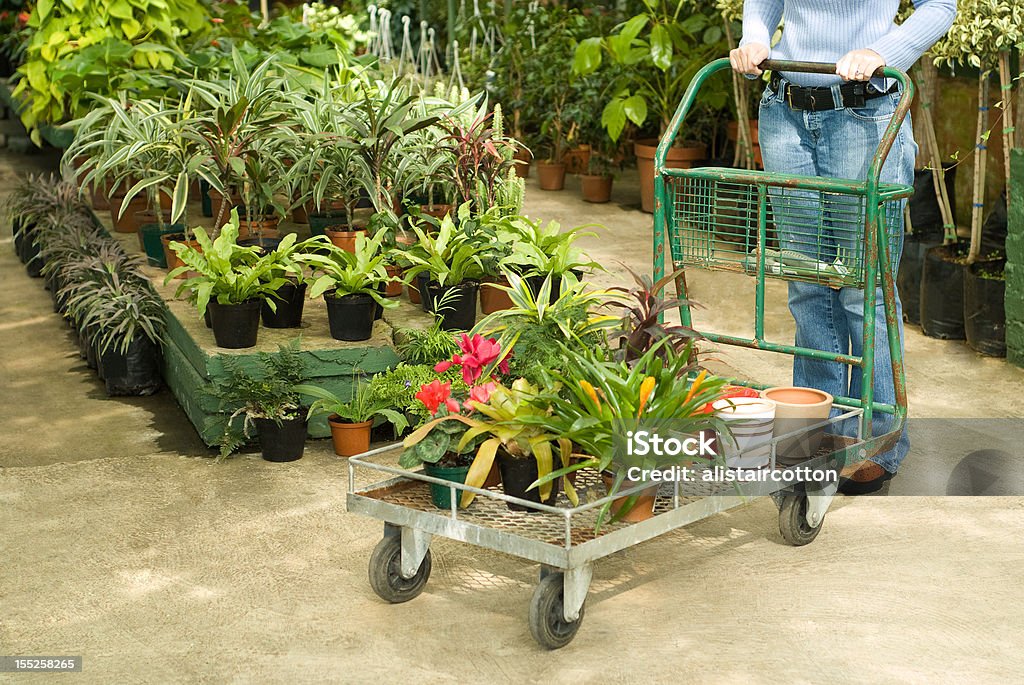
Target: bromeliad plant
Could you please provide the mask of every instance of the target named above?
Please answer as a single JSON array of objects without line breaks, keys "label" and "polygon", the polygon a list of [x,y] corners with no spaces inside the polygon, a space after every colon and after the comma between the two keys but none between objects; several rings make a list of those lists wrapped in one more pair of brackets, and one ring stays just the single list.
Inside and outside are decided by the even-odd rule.
[{"label": "bromeliad plant", "polygon": [[[552,411],[523,417],[537,429],[558,435],[577,444],[591,458],[578,461],[539,479],[542,483],[583,468],[593,468],[614,477],[609,493],[612,497],[627,483],[629,468],[655,469],[710,460],[699,456],[677,456],[631,455],[624,444],[629,431],[646,430],[659,433],[692,436],[704,431],[717,431],[720,435],[731,436],[725,423],[714,415],[703,413],[706,406],[722,397],[727,382],[699,370],[692,343],[677,351],[664,339],[654,345],[632,364],[613,358],[606,350],[563,346],[564,363],[561,371],[551,373],[547,387],[559,389],[545,393],[537,400]],[[636,502],[639,494],[633,493],[612,518],[617,520],[626,514]],[[612,503],[608,501],[599,514],[597,527],[606,519]]]}]

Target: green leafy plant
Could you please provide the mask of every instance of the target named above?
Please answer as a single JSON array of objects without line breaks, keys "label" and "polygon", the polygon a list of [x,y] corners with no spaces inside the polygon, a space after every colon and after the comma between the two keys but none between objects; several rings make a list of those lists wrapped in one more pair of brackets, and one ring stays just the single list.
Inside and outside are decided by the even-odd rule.
[{"label": "green leafy plant", "polygon": [[546,277],[537,294],[522,277],[509,272],[509,286],[494,286],[507,292],[512,302],[511,308],[494,312],[478,322],[473,332],[488,336],[497,336],[503,348],[513,350],[510,362],[512,375],[524,377],[536,384],[543,383],[545,370],[561,367],[561,343],[584,347],[604,346],[605,332],[619,322],[615,316],[594,313],[612,294],[607,291],[590,291],[570,273],[564,277],[560,296],[551,302],[552,278]]},{"label": "green leafy plant", "polygon": [[21,112],[22,120],[37,145],[42,143],[38,127],[43,124],[56,124],[81,115],[89,93],[112,95],[121,90],[146,90],[153,82],[140,72],[147,69],[169,70],[174,66],[182,38],[199,31],[206,25],[206,12],[199,0],[100,0],[88,2],[42,0],[36,4],[28,23],[30,35],[14,92],[15,97],[28,96],[27,106]]},{"label": "green leafy plant", "polygon": [[[286,345],[280,345],[277,353],[261,352],[258,356],[259,370],[255,373],[246,368],[239,357],[227,355],[221,360],[227,373],[225,377],[215,379],[207,392],[219,402],[222,410],[229,413],[221,441],[221,457],[227,457],[239,447],[251,434],[252,420],[257,418],[273,420],[279,427],[286,420],[300,418],[303,414],[300,392],[296,389],[306,380],[307,369],[301,353],[299,340],[295,339]],[[241,416],[242,422],[241,431],[235,423]]]},{"label": "green leafy plant", "polygon": [[[613,140],[618,140],[628,122],[642,127],[652,114],[660,123],[663,132],[697,69],[726,51],[723,28],[713,6],[684,0],[652,1],[644,1],[640,12],[602,36],[589,37],[581,41],[576,50],[573,65],[575,73],[586,76],[595,73],[606,59],[620,67],[608,91],[611,95],[602,112],[602,123]],[[707,111],[719,110],[726,106],[729,96],[728,84],[724,81],[711,84],[700,92],[698,107]],[[693,122],[702,119],[706,130],[714,125],[714,118],[694,115]],[[700,133],[690,133],[690,138],[702,138]],[[693,125],[688,119],[688,129],[692,131]]]},{"label": "green leafy plant", "polygon": [[582,237],[597,235],[587,229],[593,226],[579,226],[562,232],[559,222],[552,221],[545,223],[517,216],[508,225],[507,232],[503,237],[503,242],[512,244],[511,253],[501,261],[501,266],[527,276],[540,276],[551,274],[559,276],[575,271],[599,269],[600,265],[593,261],[580,249],[573,244]]},{"label": "green leafy plant", "polygon": [[[275,253],[265,254],[257,247],[242,247],[237,244],[238,230],[237,208],[231,212],[230,222],[225,224],[217,238],[212,241],[202,226],[193,229],[200,249],[174,241],[170,245],[184,265],[171,271],[165,279],[165,284],[180,275],[192,271],[199,274],[185,280],[179,285],[176,295],[180,296],[184,292],[191,292],[200,315],[204,315],[211,298],[223,305],[238,304],[261,298],[266,299],[271,309],[276,309],[272,295],[287,282],[283,276],[274,275],[279,257]],[[295,239],[295,234],[289,234],[281,243],[281,250],[287,251]]]},{"label": "green leafy plant", "polygon": [[333,293],[334,298],[357,294],[369,295],[382,307],[388,309],[397,307],[398,303],[381,295],[380,288],[392,279],[386,272],[386,259],[381,249],[383,235],[372,236],[358,235],[354,252],[348,252],[334,246],[325,236],[317,236],[306,243],[315,250],[296,255],[296,261],[312,268],[314,279],[309,294],[309,298],[315,298],[327,293]]},{"label": "green leafy plant", "polygon": [[[435,236],[426,232],[419,226],[412,226],[419,242],[414,248],[398,251],[411,266],[406,270],[407,277],[414,277],[421,272],[428,272],[431,278],[442,286],[459,284],[468,280],[479,279],[485,275],[483,256],[491,249],[490,245],[471,239],[471,236],[459,230],[450,215],[442,219]],[[458,211],[460,221],[469,219],[470,211],[468,204],[463,204]]]},{"label": "green leafy plant", "polygon": [[389,399],[379,396],[371,383],[356,383],[348,400],[343,400],[333,393],[320,387],[306,384],[299,385],[295,388],[299,393],[317,398],[309,407],[308,418],[319,414],[336,415],[347,423],[362,423],[380,418],[390,422],[399,433],[409,425],[405,415],[392,407]]},{"label": "green leafy plant", "polygon": [[670,346],[678,352],[690,342],[700,337],[691,327],[666,323],[663,319],[665,315],[687,304],[686,300],[679,298],[667,298],[662,295],[666,287],[681,275],[681,270],[668,274],[655,283],[647,274],[642,276],[627,268],[635,283],[634,288],[614,287],[609,290],[617,296],[608,304],[624,304],[625,308],[620,327],[609,335],[625,361],[633,361],[664,340],[668,340]]},{"label": "green leafy plant", "polygon": [[[632,363],[614,360],[606,350],[563,346],[565,360],[560,371],[553,372],[547,386],[559,390],[545,393],[537,400],[551,411],[522,416],[520,420],[533,424],[536,428],[574,442],[591,458],[577,461],[538,479],[541,483],[582,468],[591,468],[614,475],[609,494],[613,496],[625,485],[629,468],[653,469],[699,461],[701,457],[681,456],[632,455],[624,447],[624,437],[629,431],[646,430],[663,434],[696,435],[704,431],[716,431],[723,436],[731,437],[728,427],[720,418],[702,411],[706,405],[720,398],[726,385],[724,380],[699,373],[692,344],[677,352],[668,343],[663,339]],[[621,518],[634,506],[639,494],[630,495],[614,517]],[[597,523],[598,529],[609,514],[610,500],[600,511]]]},{"label": "green leafy plant", "polygon": [[403,329],[400,333],[401,342],[397,344],[397,351],[404,361],[410,364],[423,364],[432,365],[449,358],[459,350],[455,337],[451,332],[442,330],[439,321],[435,321],[430,327],[421,330],[415,329]]},{"label": "green leafy plant", "polygon": [[[415,418],[417,423],[422,423],[431,417],[425,405],[414,397],[423,386],[438,378],[439,374],[434,369],[434,363],[426,364],[411,364],[402,362],[392,369],[374,375],[369,382],[376,396],[387,402],[387,406]],[[439,375],[443,381],[451,384],[454,394],[465,395],[468,391],[457,370],[451,369]]]}]

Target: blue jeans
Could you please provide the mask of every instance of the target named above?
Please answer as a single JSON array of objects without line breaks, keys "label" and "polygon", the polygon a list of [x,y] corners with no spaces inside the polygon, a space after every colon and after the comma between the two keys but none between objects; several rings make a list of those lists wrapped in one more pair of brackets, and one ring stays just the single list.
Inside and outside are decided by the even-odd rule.
[{"label": "blue jeans", "polygon": [[[812,112],[793,109],[769,88],[760,102],[759,131],[764,168],[771,172],[861,180],[865,179],[872,158],[900,98],[897,92],[866,101],[865,107]],[[849,287],[838,289],[813,283],[789,282],[789,306],[796,324],[796,346],[858,356],[863,352],[864,291]],[[863,239],[849,227],[830,229],[848,215],[841,204],[831,204],[822,221],[822,202],[814,192],[773,189],[771,199],[782,248],[808,254],[827,264],[848,256]],[[837,396],[861,398],[861,369],[837,363],[796,356],[794,363],[793,384],[816,388]],[[877,290],[874,380],[874,401],[894,405],[895,395],[882,292]],[[913,184],[917,148],[908,115],[880,173],[882,182]],[[896,448],[873,457],[873,461],[894,473],[909,451],[909,438],[905,428]],[[897,269],[902,249],[903,226],[901,213],[890,225],[893,273]],[[873,433],[877,435],[891,431],[892,415],[874,413]],[[901,347],[903,339],[902,308],[897,294],[897,318]],[[807,227],[820,221],[819,227],[808,233]],[[801,217],[801,199],[806,203],[805,215]],[[830,220],[829,211],[838,219]]]}]

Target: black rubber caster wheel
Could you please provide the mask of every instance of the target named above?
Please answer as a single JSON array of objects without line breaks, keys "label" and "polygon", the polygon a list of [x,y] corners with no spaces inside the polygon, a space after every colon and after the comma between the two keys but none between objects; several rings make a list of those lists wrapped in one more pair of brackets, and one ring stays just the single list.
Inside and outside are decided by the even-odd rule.
[{"label": "black rubber caster wheel", "polygon": [[563,573],[549,573],[542,578],[532,597],[529,614],[529,626],[531,634],[538,644],[551,650],[563,647],[573,640],[583,620],[583,608],[581,607],[579,618],[572,622],[565,622],[563,615]]},{"label": "black rubber caster wheel", "polygon": [[809,500],[805,494],[791,494],[785,496],[782,500],[779,513],[779,530],[785,541],[794,546],[803,546],[813,541],[820,531],[824,516],[817,526],[811,526],[808,522],[806,516]]},{"label": "black rubber caster wheel", "polygon": [[429,549],[415,575],[410,578],[403,578],[400,572],[401,566],[401,536],[388,536],[381,540],[375,548],[369,560],[369,582],[376,595],[391,603],[402,603],[415,598],[421,593],[429,578],[431,571],[431,555]]}]

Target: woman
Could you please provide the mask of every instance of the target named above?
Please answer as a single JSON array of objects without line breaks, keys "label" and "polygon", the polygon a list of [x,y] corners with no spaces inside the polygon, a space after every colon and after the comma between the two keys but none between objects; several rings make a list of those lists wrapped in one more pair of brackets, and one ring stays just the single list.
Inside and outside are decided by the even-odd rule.
[{"label": "woman", "polygon": [[[764,168],[771,172],[864,180],[872,157],[893,114],[900,94],[895,83],[871,76],[882,65],[906,70],[949,29],[956,15],[956,0],[915,0],[915,12],[901,26],[894,23],[900,0],[745,0],[741,44],[729,54],[733,69],[752,78],[762,74],[758,65],[766,59],[835,63],[835,74],[774,73],[760,103],[759,132]],[[789,306],[796,323],[797,346],[861,356],[863,343],[863,292],[855,288],[836,289],[816,283],[790,282]],[[806,217],[821,212],[826,201],[814,193],[776,190],[771,196],[783,248],[798,251],[830,264],[839,259],[858,237],[852,228],[830,224],[825,237],[808,233]],[[835,396],[860,397],[861,376],[845,364],[795,357],[793,384],[821,389]],[[853,494],[875,491],[894,475],[910,448],[906,429],[894,449],[844,469],[841,490]],[[881,290],[877,297],[874,389],[876,402],[894,404],[895,395]],[[912,184],[917,148],[908,116],[881,172],[881,182]],[[896,269],[902,250],[902,212],[890,220],[892,266]],[[875,418],[875,434],[886,432],[891,419],[884,415]],[[773,50],[768,47],[781,20],[784,26],[781,40]],[[899,336],[903,340],[901,308],[897,294]],[[831,206],[832,216],[843,216],[842,207]]]}]

